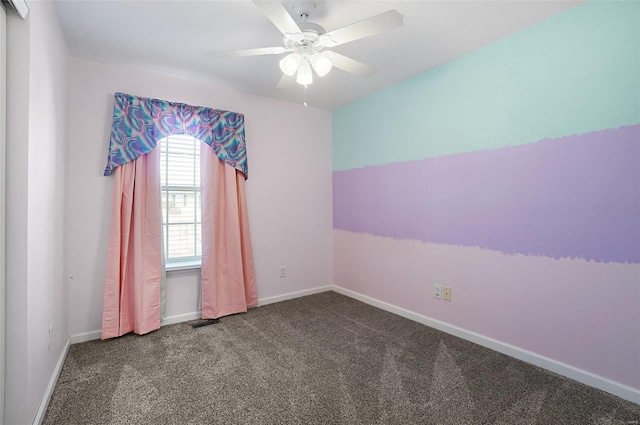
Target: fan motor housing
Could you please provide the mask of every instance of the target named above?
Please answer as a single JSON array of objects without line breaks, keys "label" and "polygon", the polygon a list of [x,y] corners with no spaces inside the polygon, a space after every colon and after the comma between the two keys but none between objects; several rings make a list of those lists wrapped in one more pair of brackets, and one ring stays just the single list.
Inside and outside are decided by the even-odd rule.
[{"label": "fan motor housing", "polygon": [[310,54],[316,51],[319,51],[324,47],[318,43],[319,37],[326,32],[322,26],[309,22],[305,22],[298,24],[302,32],[294,34],[286,34],[283,41],[286,48],[291,51],[295,51],[302,54],[306,53]]}]

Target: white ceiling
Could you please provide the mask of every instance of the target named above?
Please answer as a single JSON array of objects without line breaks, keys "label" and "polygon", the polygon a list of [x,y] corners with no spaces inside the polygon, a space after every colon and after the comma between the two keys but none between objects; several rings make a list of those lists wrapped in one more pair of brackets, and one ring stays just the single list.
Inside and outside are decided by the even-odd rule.
[{"label": "white ceiling", "polygon": [[[212,58],[205,56],[205,52],[282,45],[282,34],[250,0],[204,1],[56,0],[55,6],[71,51],[74,56],[127,65],[228,87],[264,96],[302,103],[304,94],[303,87],[298,85],[285,89],[276,88],[281,76],[278,61],[283,55],[225,58]],[[337,47],[335,51],[377,68],[376,74],[368,78],[358,77],[334,68],[326,77],[315,79],[308,91],[309,106],[332,110],[538,23],[579,4],[583,1],[481,1],[353,1],[325,0],[316,2],[316,8],[309,20],[330,31],[390,9],[397,9],[404,17],[404,27]],[[282,2],[296,20],[292,2]]]}]

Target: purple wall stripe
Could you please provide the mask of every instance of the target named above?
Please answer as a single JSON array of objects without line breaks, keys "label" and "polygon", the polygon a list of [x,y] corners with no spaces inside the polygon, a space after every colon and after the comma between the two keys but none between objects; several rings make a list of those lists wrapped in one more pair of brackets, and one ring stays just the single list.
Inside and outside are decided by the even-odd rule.
[{"label": "purple wall stripe", "polygon": [[603,262],[623,262],[640,263],[640,125],[620,128],[555,139],[546,139],[534,144],[406,162],[333,172],[334,228],[389,237],[494,249],[509,254],[542,255],[555,258],[572,257]]}]

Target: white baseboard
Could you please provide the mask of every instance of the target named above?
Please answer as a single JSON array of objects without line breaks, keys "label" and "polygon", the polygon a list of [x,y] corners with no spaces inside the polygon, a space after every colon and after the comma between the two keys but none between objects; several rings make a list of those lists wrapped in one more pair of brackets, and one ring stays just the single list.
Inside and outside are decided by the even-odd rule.
[{"label": "white baseboard", "polygon": [[170,325],[184,322],[194,320],[200,319],[202,315],[201,316],[201,311],[194,312],[178,315],[167,317],[161,320],[161,326]]},{"label": "white baseboard", "polygon": [[636,389],[589,372],[558,361],[523,349],[449,324],[364,295],[348,289],[333,285],[331,289],[341,294],[417,322],[504,354],[564,376],[590,386],[612,394],[629,401],[640,404],[640,390]]},{"label": "white baseboard", "polygon": [[33,421],[33,425],[40,425],[43,420],[54,390],[63,366],[71,343],[69,338],[67,338],[66,342],[54,369],[41,403]]},{"label": "white baseboard", "polygon": [[[262,306],[282,301],[333,290],[333,286],[329,285],[329,286],[320,287],[311,289],[293,292],[277,296],[259,299],[259,306]],[[161,326],[170,325],[192,320],[196,320],[201,318],[201,312],[199,311],[172,316],[162,319]],[[78,334],[70,335],[70,343],[75,344],[93,340],[101,339],[101,330],[97,330]]]},{"label": "white baseboard", "polygon": [[75,344],[93,340],[96,340],[101,338],[101,330],[98,330],[94,331],[77,334],[71,335],[70,338],[70,342],[71,344]]},{"label": "white baseboard", "polygon": [[259,299],[259,303],[258,306],[262,306],[274,303],[306,296],[324,292],[332,291],[334,288],[334,286],[330,285],[299,291],[293,292],[271,297]]},{"label": "white baseboard", "polygon": [[[186,321],[199,319],[201,316],[201,312],[197,311],[180,315],[172,316],[165,318],[161,320],[161,326],[169,325]],[[101,330],[92,331],[78,334],[71,335],[70,338],[71,344],[75,344],[99,339],[101,338]]]},{"label": "white baseboard", "polygon": [[[329,291],[334,291],[349,297],[458,337],[564,376],[595,388],[599,389],[640,405],[640,390],[625,385],[558,361],[523,349],[476,333],[396,306],[336,285],[330,285],[311,289],[293,292],[277,296],[259,299],[259,306]],[[53,384],[50,382],[43,414],[60,371],[70,343],[73,344],[101,338],[101,330],[72,335],[68,341],[54,374]],[[198,311],[169,317],[162,320],[162,326],[201,318],[201,313]]]}]

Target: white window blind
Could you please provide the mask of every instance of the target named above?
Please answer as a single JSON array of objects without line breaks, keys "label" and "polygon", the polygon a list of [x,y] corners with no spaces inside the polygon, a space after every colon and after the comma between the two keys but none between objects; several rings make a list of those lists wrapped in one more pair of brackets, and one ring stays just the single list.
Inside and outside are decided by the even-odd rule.
[{"label": "white window blind", "polygon": [[168,267],[189,263],[200,264],[202,250],[201,237],[200,176],[200,140],[187,135],[168,136],[160,140],[161,158],[160,164],[161,171],[162,212],[165,262]]}]

